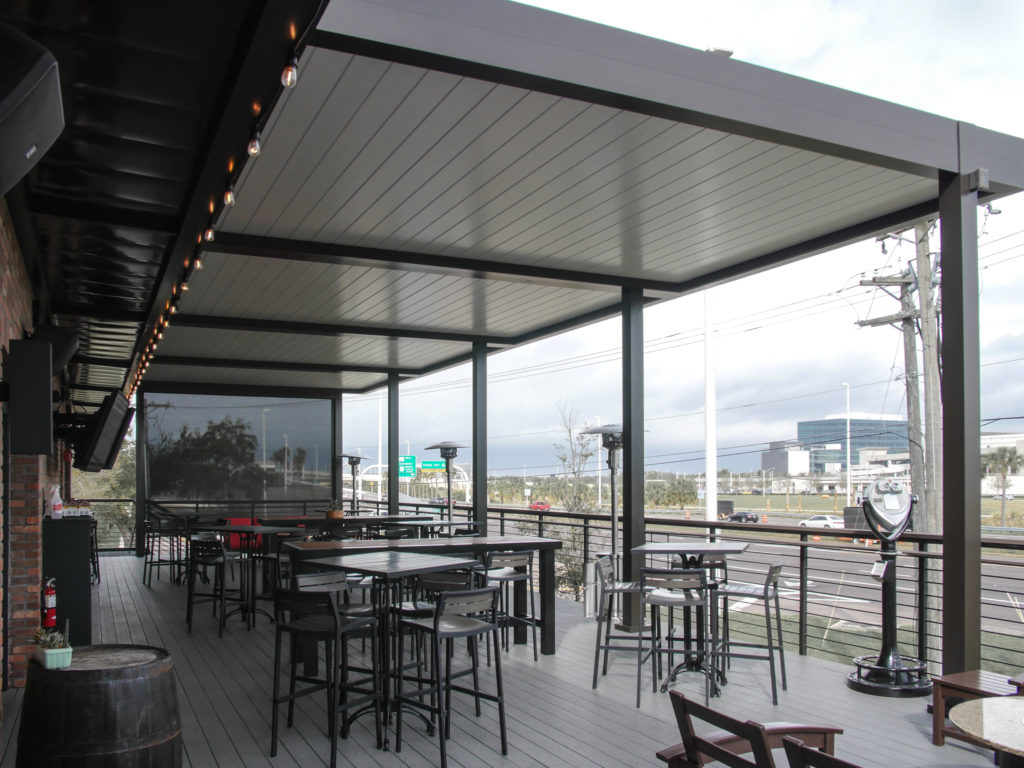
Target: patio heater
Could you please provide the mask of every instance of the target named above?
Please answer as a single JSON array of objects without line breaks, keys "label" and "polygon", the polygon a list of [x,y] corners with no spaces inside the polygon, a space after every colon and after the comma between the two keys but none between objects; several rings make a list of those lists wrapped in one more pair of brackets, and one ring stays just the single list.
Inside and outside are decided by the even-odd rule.
[{"label": "patio heater", "polygon": [[366,457],[356,454],[341,453],[340,457],[345,458],[350,468],[352,480],[351,511],[354,513],[356,510],[356,479],[357,469],[359,465]]},{"label": "patio heater", "polygon": [[616,475],[619,463],[619,452],[623,446],[622,426],[617,424],[599,426],[583,431],[579,434],[592,435],[601,435],[602,447],[608,451],[607,462],[609,469],[611,488],[611,552],[615,578],[620,578],[621,569],[619,565],[619,557],[617,540],[618,534]]},{"label": "patio heater", "polygon": [[452,478],[452,467],[453,461],[457,454],[459,448],[466,448],[466,445],[448,441],[427,446],[425,450],[439,449],[441,457],[445,460],[445,468],[447,484],[447,516],[448,522],[453,522]]},{"label": "patio heater", "polygon": [[865,693],[895,697],[907,697],[927,695],[932,690],[932,683],[926,672],[926,664],[918,659],[900,655],[897,643],[897,621],[896,542],[909,523],[912,509],[916,499],[899,480],[881,479],[870,484],[866,490],[863,508],[867,523],[881,543],[881,559],[872,566],[871,576],[882,584],[882,648],[876,659],[873,655],[858,656],[853,660],[857,669],[848,675],[847,682],[849,687]]}]

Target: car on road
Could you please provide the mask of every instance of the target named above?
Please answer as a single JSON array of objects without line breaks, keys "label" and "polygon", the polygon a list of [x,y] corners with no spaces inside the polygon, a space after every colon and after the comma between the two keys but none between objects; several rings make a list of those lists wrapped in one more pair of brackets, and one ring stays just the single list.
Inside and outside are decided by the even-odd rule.
[{"label": "car on road", "polygon": [[800,522],[799,526],[803,527],[826,528],[844,528],[844,519],[840,517],[832,515],[816,515]]},{"label": "car on road", "polygon": [[550,503],[545,502],[541,501],[534,501],[529,504],[529,509],[532,511],[549,511],[551,507]]},{"label": "car on road", "polygon": [[727,520],[731,522],[751,523],[755,523],[759,522],[759,517],[756,513],[749,511],[738,511],[732,513],[727,516]]},{"label": "car on road", "polygon": [[1010,494],[997,494],[992,497],[995,499],[1000,499],[1004,498],[1007,500],[1014,500],[1014,496]]}]

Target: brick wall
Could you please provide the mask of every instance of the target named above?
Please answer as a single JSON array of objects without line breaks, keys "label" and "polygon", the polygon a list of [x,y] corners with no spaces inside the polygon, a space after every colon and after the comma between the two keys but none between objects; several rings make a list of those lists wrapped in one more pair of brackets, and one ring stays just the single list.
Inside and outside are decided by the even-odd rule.
[{"label": "brick wall", "polygon": [[[10,534],[10,563],[4,563],[0,548],[0,568],[9,569],[8,593],[6,597],[7,616],[0,615],[0,644],[6,636],[10,644],[10,657],[2,660],[7,666],[11,685],[24,685],[27,652],[32,635],[39,624],[41,549],[41,526],[43,491],[59,476],[55,458],[42,456],[13,456],[8,472],[10,477],[10,489],[2,488],[3,478],[0,474],[0,499],[10,494],[10,508],[0,511],[8,519]],[[20,250],[14,236],[6,203],[0,197],[0,344],[5,362],[10,340],[23,338],[31,323],[31,288]]]}]

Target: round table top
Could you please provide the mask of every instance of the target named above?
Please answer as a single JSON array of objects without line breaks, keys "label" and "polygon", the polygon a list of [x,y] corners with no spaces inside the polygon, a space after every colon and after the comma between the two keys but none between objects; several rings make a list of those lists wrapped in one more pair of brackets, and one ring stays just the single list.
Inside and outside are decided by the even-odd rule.
[{"label": "round table top", "polygon": [[981,698],[967,701],[959,704],[950,709],[949,716],[952,722],[964,732],[980,740],[992,748],[1015,755],[1024,756],[1024,696],[1002,696]]}]

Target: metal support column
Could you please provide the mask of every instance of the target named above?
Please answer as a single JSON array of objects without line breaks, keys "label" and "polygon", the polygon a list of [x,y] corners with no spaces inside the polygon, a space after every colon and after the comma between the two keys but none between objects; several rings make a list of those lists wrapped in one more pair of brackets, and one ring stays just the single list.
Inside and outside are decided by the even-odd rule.
[{"label": "metal support column", "polygon": [[340,508],[343,491],[343,479],[345,468],[345,464],[341,455],[343,448],[343,396],[340,392],[331,398],[331,499],[336,500]]},{"label": "metal support column", "polygon": [[939,207],[941,222],[942,318],[943,526],[943,675],[980,668],[980,401],[977,221],[978,189],[987,187],[987,172],[980,172],[973,163],[973,125],[958,123],[960,174],[942,173],[939,179]]},{"label": "metal support column", "polygon": [[387,456],[388,475],[387,480],[388,514],[399,514],[399,478],[398,474],[399,458],[399,377],[397,373],[391,372],[388,376],[388,423]]},{"label": "metal support column", "polygon": [[482,342],[473,342],[472,388],[472,476],[473,519],[478,522],[481,535],[487,536],[487,508],[488,504],[487,483],[487,353],[486,344]]},{"label": "metal support column", "polygon": [[136,393],[135,432],[136,446],[135,532],[135,552],[137,556],[144,557],[146,548],[145,522],[148,510],[147,503],[149,496],[148,452],[148,434],[146,412],[146,399],[145,392],[140,388]]},{"label": "metal support column", "polygon": [[[622,410],[623,421],[622,489],[623,580],[631,581],[639,578],[642,559],[631,556],[631,549],[644,543],[644,397],[643,293],[641,289],[625,288],[623,292],[622,327]],[[631,626],[639,626],[639,602],[628,595],[623,608],[623,620]]]}]

